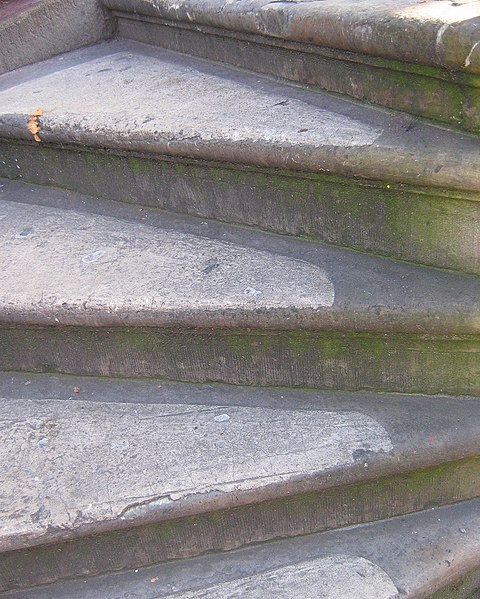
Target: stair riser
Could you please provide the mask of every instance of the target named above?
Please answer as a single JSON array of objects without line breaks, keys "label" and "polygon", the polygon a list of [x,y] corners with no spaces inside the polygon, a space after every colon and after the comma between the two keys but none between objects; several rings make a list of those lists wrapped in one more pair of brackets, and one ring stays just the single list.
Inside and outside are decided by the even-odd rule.
[{"label": "stair riser", "polygon": [[364,389],[404,392],[480,395],[480,340],[477,336],[453,338],[417,335],[290,331],[220,330],[176,330],[144,328],[27,327],[6,327],[0,330],[0,369],[7,370],[40,372],[60,372],[82,375],[159,377],[182,381],[199,382],[219,381],[234,384],[355,390]]},{"label": "stair riser", "polygon": [[[0,591],[33,586],[79,576],[89,576],[122,569],[140,567],[167,560],[195,556],[213,550],[228,550],[270,539],[300,535],[397,516],[475,497],[480,494],[480,458],[471,458],[418,471],[360,484],[341,487],[258,503],[227,510],[118,530],[78,538],[74,540],[5,553],[0,556]],[[148,507],[144,515],[148,517]]]},{"label": "stair riser", "polygon": [[153,17],[114,12],[118,22],[118,33],[122,37],[229,64],[252,71],[280,77],[297,82],[316,86],[325,90],[350,96],[354,98],[454,125],[476,132],[480,132],[480,76],[464,74],[451,74],[445,70],[354,54],[347,52],[251,34],[233,33],[225,30],[188,23],[168,21]]},{"label": "stair riser", "polygon": [[[2,7],[7,13],[1,20],[1,31],[0,74],[43,60],[55,55],[112,37],[116,24],[108,12],[97,0],[84,0],[80,3],[68,0],[51,0],[47,2],[33,2],[22,10],[21,3],[13,3],[7,8]],[[27,38],[30,43],[24,43]]]},{"label": "stair riser", "polygon": [[310,175],[270,169],[251,169],[205,162],[119,155],[103,152],[92,152],[41,145],[18,144],[5,142],[0,148],[4,158],[0,163],[0,176],[39,184],[52,185],[125,202],[160,208],[201,217],[255,226],[281,233],[306,236],[326,242],[433,266],[456,269],[480,275],[480,202],[477,196],[424,188],[407,188],[403,185],[378,183],[324,175]]},{"label": "stair riser", "polygon": [[447,584],[444,588],[428,596],[428,599],[477,599],[480,595],[480,569],[477,568],[456,580]]},{"label": "stair riser", "polygon": [[426,595],[427,599],[477,599],[480,595],[480,569],[476,568],[452,582],[450,582],[442,589],[430,595]]}]

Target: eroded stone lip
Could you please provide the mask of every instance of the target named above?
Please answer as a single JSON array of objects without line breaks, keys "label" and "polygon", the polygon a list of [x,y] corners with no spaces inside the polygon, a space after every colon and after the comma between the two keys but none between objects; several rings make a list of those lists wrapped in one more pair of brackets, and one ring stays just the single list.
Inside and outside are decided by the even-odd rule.
[{"label": "eroded stone lip", "polygon": [[161,230],[112,218],[42,207],[41,213],[33,206],[4,201],[1,210],[0,224],[2,263],[0,278],[0,303],[13,312],[43,311],[50,314],[67,312],[118,313],[203,313],[239,310],[249,312],[291,308],[316,310],[333,306],[335,296],[334,286],[327,271],[311,263],[265,250],[251,248],[230,242],[165,229]]},{"label": "eroded stone lip", "polygon": [[[17,458],[0,475],[2,527],[0,545],[12,550],[12,545],[27,540],[31,543],[45,542],[51,537],[64,536],[73,531],[113,523],[142,522],[152,511],[160,519],[163,512],[171,518],[182,511],[184,502],[196,497],[207,496],[231,495],[237,500],[248,491],[260,496],[267,487],[277,488],[331,472],[355,467],[359,459],[368,460],[377,455],[387,456],[394,449],[387,430],[373,418],[360,412],[323,410],[309,411],[254,407],[214,406],[187,404],[139,405],[53,400],[4,400],[0,401],[0,429],[5,440],[0,447],[0,456],[5,463],[12,454]],[[16,492],[21,480],[22,496]]]},{"label": "eroded stone lip", "polygon": [[188,0],[184,3],[173,0],[105,0],[105,4],[111,9],[158,17],[188,24],[201,24],[229,30],[321,46],[429,66],[469,71],[473,73],[480,73],[480,3],[476,0],[467,0],[453,3],[449,1],[396,0],[324,0],[318,1],[304,0],[279,2],[267,0],[256,0],[232,3],[226,0]]},{"label": "eroded stone lip", "polygon": [[241,596],[247,599],[261,599],[267,596],[273,596],[280,599],[321,597],[323,599],[351,599],[355,596],[359,599],[398,599],[398,591],[390,577],[377,565],[362,557],[352,556],[336,555],[298,563],[213,585],[207,588],[201,588],[186,592],[162,596],[171,599],[234,599]]},{"label": "eroded stone lip", "polygon": [[25,121],[41,106],[39,138],[44,142],[176,157],[288,169],[292,171],[315,172],[476,192],[480,190],[480,170],[478,142],[468,136],[419,123],[414,132],[407,129],[404,116],[389,114],[370,107],[357,105],[313,91],[298,88],[253,75],[190,57],[128,41],[120,41],[80,51],[0,77],[0,103],[5,107],[0,118],[0,134],[8,138],[32,140]]}]

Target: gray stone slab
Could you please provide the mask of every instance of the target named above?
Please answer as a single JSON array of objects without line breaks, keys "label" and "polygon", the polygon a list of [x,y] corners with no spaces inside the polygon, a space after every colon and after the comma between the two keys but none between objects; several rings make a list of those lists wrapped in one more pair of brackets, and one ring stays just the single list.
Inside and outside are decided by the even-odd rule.
[{"label": "gray stone slab", "polygon": [[139,223],[124,223],[115,219],[47,208],[40,213],[37,207],[6,202],[2,204],[1,226],[4,287],[1,301],[10,313],[38,312],[38,307],[43,305],[51,313],[68,307],[75,321],[75,313],[89,311],[101,316],[102,312],[119,313],[131,311],[139,316],[141,311],[160,312],[210,312],[283,308],[316,309],[333,306],[334,300],[334,287],[327,273],[317,266],[298,260],[217,240],[165,230],[161,232]]},{"label": "gray stone slab", "polygon": [[[161,597],[186,596],[216,597],[216,589],[267,579],[273,587],[278,573],[291,572],[288,583],[301,582],[306,573],[322,573],[322,581],[312,580],[312,588],[303,595],[291,590],[287,597],[318,597],[318,590],[336,589],[332,598],[342,597],[341,584],[348,581],[356,595],[346,594],[346,598],[366,599],[372,597],[361,581],[364,575],[378,594],[373,597],[401,598],[416,599],[447,597],[451,599],[472,599],[477,596],[480,585],[480,546],[479,499],[452,506],[431,510],[401,518],[294,539],[278,541],[230,552],[226,552],[88,579],[84,578],[55,585],[2,594],[2,599],[127,599],[138,596],[144,599],[157,599]],[[242,597],[257,597],[254,584],[247,590],[242,590]],[[270,597],[269,588],[263,596]]]},{"label": "gray stone slab", "polygon": [[224,0],[188,0],[182,3],[171,0],[105,0],[105,4],[112,9],[161,17],[175,21],[208,25],[226,29],[313,44],[421,64],[480,73],[480,3],[476,0],[463,0],[459,2],[425,0],[325,0],[319,1],[305,0],[278,2],[267,0],[251,0],[244,2],[231,2]]},{"label": "gray stone slab", "polygon": [[[394,262],[332,247],[192,219],[171,216],[158,211],[125,206],[64,192],[3,181],[0,188],[0,240],[1,256],[0,289],[1,321],[21,324],[102,325],[264,326],[290,329],[298,326],[342,330],[433,332],[444,334],[472,334],[479,331],[480,289],[478,279]],[[26,202],[44,202],[42,206]]]},{"label": "gray stone slab", "polygon": [[29,116],[42,106],[40,139],[49,142],[160,154],[350,176],[478,192],[480,188],[480,156],[478,139],[422,124],[411,130],[403,117],[356,105],[317,93],[162,50],[122,41],[82,50],[0,77],[0,135],[28,140],[33,137],[26,127]]},{"label": "gray stone slab", "polygon": [[164,597],[184,599],[233,599],[239,597],[258,599],[274,596],[283,599],[296,597],[304,599],[318,597],[325,599],[349,599],[353,596],[359,599],[397,599],[398,595],[397,589],[387,574],[374,564],[363,558],[347,556],[334,556],[296,564],[244,578],[217,584],[207,588],[181,593],[175,593]]},{"label": "gray stone slab", "polygon": [[[279,536],[294,536],[297,516],[311,530],[323,529],[319,521],[326,517],[327,528],[342,524],[339,502],[350,516],[356,511],[373,519],[431,506],[443,501],[466,499],[479,492],[474,483],[467,489],[465,481],[477,479],[479,399],[438,397],[434,398],[368,393],[305,392],[283,389],[234,388],[220,385],[196,385],[0,373],[0,461],[10,465],[0,473],[0,571],[1,589],[30,584],[118,569],[119,551],[123,565],[152,563],[151,551],[165,542],[180,556],[198,554],[199,541],[209,538],[200,516],[217,512],[212,521],[221,525],[214,535],[212,548],[231,548],[262,540],[265,517]],[[229,530],[228,510],[273,500],[269,514],[241,513],[241,528]],[[349,560],[329,564],[339,574],[318,589],[339,594],[341,579],[352,583]],[[269,585],[269,577],[249,581],[250,571],[239,584],[221,586],[214,592],[230,596],[239,585]],[[94,531],[102,539],[111,533],[111,544],[94,549],[83,538]],[[132,534],[141,527],[163,522],[166,530],[144,534],[140,543]],[[277,570],[276,579],[290,579],[291,569],[286,562],[267,565],[267,570]],[[313,492],[326,492],[322,515],[315,518]],[[309,580],[326,566],[322,563],[305,564],[305,578]],[[302,495],[308,511],[298,516],[294,496]],[[442,464],[463,462],[467,464],[455,474],[455,468],[442,471]],[[374,567],[358,564],[375,581],[380,582]],[[188,522],[193,515],[193,526],[183,531],[178,519]],[[338,497],[330,492],[343,487],[346,491]],[[353,554],[344,545],[336,553]],[[303,555],[294,563],[318,557]],[[387,481],[398,478],[398,486],[391,487]],[[361,483],[367,485],[365,497],[359,488]],[[285,515],[280,500],[285,501]],[[289,527],[285,533],[284,517]]]},{"label": "gray stone slab", "polygon": [[119,9],[114,11],[118,25],[118,34],[122,37],[229,64],[252,71],[299,82],[375,104],[432,119],[478,133],[480,129],[480,78],[478,74],[480,6],[478,2],[429,2],[353,1],[291,2],[226,2],[222,0],[195,0],[181,3],[144,0],[109,0],[109,6]]},{"label": "gray stone slab", "polygon": [[[1,369],[113,376],[144,376],[196,382],[221,381],[237,384],[277,385],[340,389],[372,389],[389,391],[478,395],[480,387],[478,317],[480,292],[478,278],[412,266],[322,245],[221,225],[168,216],[158,211],[138,209],[62,192],[3,183],[5,194],[0,222],[3,269],[0,275]],[[27,202],[42,197],[44,206]],[[111,208],[118,217],[106,216]],[[27,203],[14,202],[23,196]]]},{"label": "gray stone slab", "polygon": [[111,36],[113,29],[113,22],[101,3],[94,0],[42,0],[17,13],[13,13],[0,21],[0,73],[11,71],[24,65],[34,63],[79,47],[88,45]]},{"label": "gray stone slab", "polygon": [[15,459],[0,475],[0,506],[1,529],[0,552],[63,537],[76,529],[102,530],[102,523],[110,521],[110,527],[128,522],[138,525],[150,509],[169,518],[183,516],[190,497],[208,503],[208,495],[217,494],[241,497],[247,491],[266,497],[262,490],[274,486],[287,486],[299,479],[309,480],[315,474],[354,467],[360,454],[391,453],[393,446],[387,431],[373,419],[358,412],[279,410],[256,407],[206,406],[191,404],[153,405],[71,402],[56,400],[8,400],[4,398],[0,402],[1,460],[5,465],[13,454]]}]

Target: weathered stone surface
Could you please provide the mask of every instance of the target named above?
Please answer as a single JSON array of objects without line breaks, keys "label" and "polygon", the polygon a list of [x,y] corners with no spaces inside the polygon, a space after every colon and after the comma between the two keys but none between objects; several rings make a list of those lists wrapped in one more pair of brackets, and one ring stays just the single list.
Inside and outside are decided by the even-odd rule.
[{"label": "weathered stone surface", "polygon": [[60,208],[7,201],[10,193],[25,191],[26,185],[11,184],[3,187],[6,200],[1,202],[2,268],[0,275],[1,369],[127,376],[158,376],[187,381],[223,381],[231,383],[357,389],[363,388],[410,392],[470,394],[480,393],[479,330],[479,279],[412,266],[309,242],[275,237],[263,233],[219,225],[210,230],[201,222],[171,217],[159,212],[119,206],[63,192],[32,188],[23,198],[48,202],[50,192]]},{"label": "weathered stone surface", "polygon": [[0,74],[16,69],[26,64],[34,63],[58,54],[108,38],[113,33],[113,22],[107,12],[97,0],[42,0],[25,7],[20,12],[5,9],[0,16]]},{"label": "weathered stone surface", "polygon": [[288,487],[294,480],[309,479],[314,475],[351,468],[356,464],[357,455],[389,454],[393,448],[388,432],[372,418],[357,412],[271,410],[262,408],[206,406],[192,404],[160,405],[121,404],[47,400],[12,400],[2,399],[0,403],[1,463],[7,463],[11,455],[17,456],[0,475],[0,552],[64,537],[77,529],[99,530],[105,522],[139,524],[148,512],[157,511],[159,519],[178,517],[185,513],[189,498],[204,499],[205,504],[216,505],[208,496],[215,493],[240,497],[248,490],[261,497],[263,488],[275,485]]},{"label": "weathered stone surface", "polygon": [[[480,588],[480,545],[479,500],[474,500],[447,507],[423,512],[401,518],[294,539],[277,541],[236,551],[219,553],[188,560],[179,560],[142,569],[88,579],[82,578],[51,586],[22,590],[22,599],[84,599],[88,595],[89,599],[126,599],[137,596],[147,599],[157,599],[191,593],[204,593],[218,585],[235,585],[235,581],[273,576],[286,569],[300,572],[314,562],[321,570],[330,563],[331,569],[325,573],[321,584],[333,586],[350,577],[353,591],[363,591],[364,587],[355,585],[357,575],[367,574],[373,585],[383,580],[385,586],[376,586],[379,598],[393,584],[400,596],[409,599],[475,599]],[[371,596],[363,593],[347,594],[348,599],[365,599]],[[18,591],[1,595],[6,599],[17,599]],[[335,597],[343,597],[337,586]],[[390,599],[396,599],[397,595],[394,589]],[[251,597],[247,590],[241,597]],[[289,597],[300,596],[292,592]]]},{"label": "weathered stone surface", "polygon": [[176,21],[209,25],[235,31],[258,34],[300,42],[304,42],[366,54],[421,64],[480,73],[480,3],[476,0],[463,0],[453,3],[448,0],[373,0],[302,0],[279,2],[267,0],[252,0],[234,3],[223,0],[189,0],[179,3],[173,0],[104,0],[108,7],[123,11],[162,17]]},{"label": "weathered stone surface", "polygon": [[322,599],[351,599],[353,595],[358,599],[397,599],[399,595],[397,589],[387,574],[374,564],[363,558],[348,556],[334,556],[305,562],[218,584],[206,588],[178,594],[166,595],[165,597],[184,599],[233,599],[240,596],[246,599],[263,599],[274,596],[281,599],[322,597]]},{"label": "weathered stone surface", "polygon": [[[0,460],[11,465],[0,472],[0,590],[52,582],[59,579],[90,575],[223,549],[230,549],[269,539],[294,536],[398,515],[478,496],[480,442],[477,429],[480,403],[466,398],[311,392],[282,389],[235,388],[219,385],[200,385],[0,373]],[[289,560],[278,563],[254,559],[255,569],[238,569],[231,578],[200,578],[200,584],[177,577],[178,588],[169,590],[169,575],[162,576],[162,595],[218,585],[217,593],[231,592],[229,581],[279,569],[279,578],[291,572],[289,566],[321,557],[307,552],[303,555],[289,554]],[[341,568],[321,590],[340,593]],[[335,553],[368,556],[361,550],[339,543]],[[306,564],[305,576],[313,576],[315,569]],[[255,587],[269,582],[261,575]],[[329,545],[320,544],[328,557]],[[216,570],[227,574],[230,568]]]},{"label": "weathered stone surface", "polygon": [[82,50],[0,77],[0,136],[28,140],[33,140],[26,123],[39,105],[43,108],[39,136],[45,142],[114,149],[147,153],[289,169],[294,171],[317,172],[476,192],[480,191],[480,147],[478,139],[418,123],[412,129],[404,117],[353,104],[312,91],[304,90],[170,52],[123,41]]},{"label": "weathered stone surface", "polygon": [[100,322],[129,322],[128,311],[137,320],[141,314],[182,314],[227,313],[234,310],[249,311],[290,308],[315,310],[332,306],[334,302],[334,287],[328,274],[322,269],[307,262],[222,241],[165,229],[161,232],[142,223],[130,223],[115,219],[48,208],[38,211],[38,207],[2,202],[0,227],[4,236],[1,244],[3,288],[0,292],[0,303],[12,314],[23,315],[28,321],[28,313],[49,316],[58,320],[59,312],[70,313],[73,323],[83,314],[96,314]]},{"label": "weathered stone surface", "polygon": [[154,2],[150,0],[107,0],[110,7],[121,9],[114,12],[118,20],[118,34],[123,37],[226,63],[246,69],[307,84],[364,101],[440,121],[475,132],[480,132],[480,5],[476,0],[472,2],[422,1],[410,2],[372,1],[271,2],[261,1],[232,3],[221,0],[195,0],[179,3],[170,1]]},{"label": "weathered stone surface", "polygon": [[[0,176],[42,184],[53,185],[118,200],[270,229],[278,232],[310,236],[324,241],[419,263],[480,274],[480,159],[479,142],[472,137],[448,131],[318,93],[307,91],[175,54],[125,42],[114,42],[66,55],[1,77],[3,115],[0,119],[0,134],[10,139],[1,144]],[[45,112],[38,118],[41,142],[23,143],[32,139],[26,122],[40,104]],[[83,102],[78,104],[72,85],[82,94]]]},{"label": "weathered stone surface", "polygon": [[264,233],[171,216],[158,211],[118,205],[66,192],[4,181],[0,186],[0,243],[1,253],[0,290],[1,322],[17,324],[105,325],[262,326],[289,330],[296,327],[345,330],[464,335],[479,333],[480,283],[475,278],[402,264],[309,242],[272,236]]}]

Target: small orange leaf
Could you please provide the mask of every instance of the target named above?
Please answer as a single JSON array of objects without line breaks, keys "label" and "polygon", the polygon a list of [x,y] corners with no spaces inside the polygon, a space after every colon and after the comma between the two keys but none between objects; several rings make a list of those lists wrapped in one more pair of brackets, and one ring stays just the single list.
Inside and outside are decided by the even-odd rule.
[{"label": "small orange leaf", "polygon": [[41,129],[40,125],[38,121],[38,117],[42,115],[44,110],[40,106],[30,117],[27,124],[27,128],[32,134],[36,142],[41,142],[41,139],[38,134]]}]

